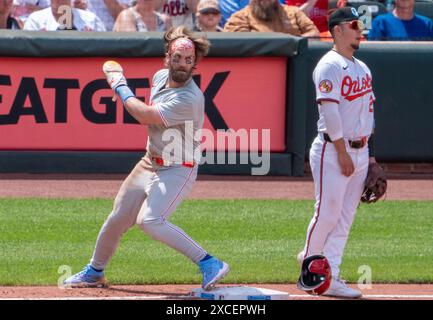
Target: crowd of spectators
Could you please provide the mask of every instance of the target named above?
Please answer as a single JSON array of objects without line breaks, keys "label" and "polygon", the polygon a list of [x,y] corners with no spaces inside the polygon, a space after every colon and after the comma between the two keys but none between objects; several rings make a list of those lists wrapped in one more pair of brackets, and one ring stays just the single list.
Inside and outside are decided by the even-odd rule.
[{"label": "crowd of spectators", "polygon": [[[206,32],[279,32],[301,37],[322,39],[330,36],[327,19],[332,10],[328,0],[0,0],[0,29],[21,29],[33,31],[54,31],[59,30],[132,32],[165,31],[174,26],[184,25],[195,31]],[[414,8],[415,0],[393,0],[392,7],[388,6],[391,0],[387,0],[387,13],[375,16],[371,24],[364,32],[365,40],[433,40],[433,23],[431,19],[415,12]],[[347,0],[338,0],[335,7],[352,6],[351,2]],[[362,0],[350,0],[354,3]]]}]

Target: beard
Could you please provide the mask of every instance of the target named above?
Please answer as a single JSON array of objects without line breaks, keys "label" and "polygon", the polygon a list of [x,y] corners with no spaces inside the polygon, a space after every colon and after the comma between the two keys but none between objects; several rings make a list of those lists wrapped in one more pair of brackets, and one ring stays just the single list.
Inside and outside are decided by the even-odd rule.
[{"label": "beard", "polygon": [[175,82],[179,83],[183,83],[186,82],[191,76],[193,71],[192,67],[190,71],[184,70],[177,70],[170,66],[169,70],[171,79]]},{"label": "beard", "polygon": [[353,43],[349,46],[351,46],[351,48],[355,50],[355,51],[359,49],[359,44],[353,44]]},{"label": "beard", "polygon": [[278,2],[275,2],[270,5],[266,6],[263,6],[257,1],[252,0],[250,4],[251,6],[253,16],[259,20],[266,21],[271,21],[275,20],[280,19],[280,6]]}]

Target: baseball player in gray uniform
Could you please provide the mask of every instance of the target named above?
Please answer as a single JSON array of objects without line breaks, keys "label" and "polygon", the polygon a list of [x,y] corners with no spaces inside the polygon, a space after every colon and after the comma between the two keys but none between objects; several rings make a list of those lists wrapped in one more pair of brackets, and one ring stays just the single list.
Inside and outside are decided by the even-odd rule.
[{"label": "baseball player in gray uniform", "polygon": [[[194,135],[201,129],[204,121],[204,95],[192,79],[192,73],[200,59],[207,54],[209,46],[207,39],[197,37],[184,27],[171,28],[164,36],[166,47],[165,63],[166,68],[159,71],[154,75],[149,105],[136,98],[128,86],[121,67],[116,61],[107,61],[103,67],[108,82],[114,91],[122,100],[129,113],[142,124],[148,125],[148,134],[147,153],[138,163],[123,183],[114,202],[113,210],[100,231],[91,261],[82,271],[65,280],[64,285],[71,287],[100,287],[106,284],[104,270],[114,253],[123,234],[136,224],[147,234],[183,254],[198,265],[203,275],[202,287],[207,290],[228,273],[229,265],[210,255],[181,229],[167,221],[184,198],[188,195],[197,176],[197,170],[201,153],[193,150],[200,150],[200,139],[194,139]],[[194,148],[187,148],[188,144],[192,144]]]}]

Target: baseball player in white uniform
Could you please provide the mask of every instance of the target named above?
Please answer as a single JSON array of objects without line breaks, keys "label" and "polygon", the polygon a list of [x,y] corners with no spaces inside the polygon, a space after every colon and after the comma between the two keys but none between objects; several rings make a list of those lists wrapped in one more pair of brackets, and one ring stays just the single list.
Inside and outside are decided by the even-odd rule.
[{"label": "baseball player in white uniform", "polygon": [[329,28],[334,40],[334,48],[324,55],[318,63],[313,73],[313,78],[316,89],[316,99],[319,111],[318,132],[310,150],[310,164],[315,185],[315,212],[308,228],[304,250],[298,256],[299,263],[311,255],[324,255],[328,260],[333,274],[329,289],[323,295],[355,298],[360,297],[362,292],[349,288],[339,276],[343,252],[348,236],[363,190],[370,162],[375,162],[371,136],[374,126],[374,114],[373,105],[375,98],[372,87],[372,77],[369,68],[361,61],[352,56],[359,47],[363,25],[358,19],[358,13],[355,8],[346,7],[337,10],[329,16]]},{"label": "baseball player in white uniform", "polygon": [[[95,287],[105,285],[104,270],[114,253],[123,234],[136,224],[147,234],[183,254],[198,265],[203,275],[202,287],[207,290],[228,273],[229,265],[210,255],[188,235],[178,227],[167,221],[176,208],[189,193],[196,178],[201,153],[193,151],[200,147],[200,139],[193,139],[193,135],[202,128],[204,120],[204,95],[192,79],[192,73],[197,63],[208,52],[209,42],[204,38],[198,38],[183,26],[171,29],[164,34],[166,46],[165,68],[154,74],[149,105],[137,99],[127,85],[121,66],[113,61],[106,62],[103,68],[110,86],[121,99],[129,113],[142,124],[148,125],[148,136],[147,153],[138,163],[122,185],[115,200],[113,210],[100,231],[91,261],[81,272],[70,277],[64,282],[65,286],[76,287]],[[163,135],[168,131],[179,133],[174,142]],[[175,149],[169,155],[166,151],[168,144]],[[192,140],[195,148],[183,148]]]}]

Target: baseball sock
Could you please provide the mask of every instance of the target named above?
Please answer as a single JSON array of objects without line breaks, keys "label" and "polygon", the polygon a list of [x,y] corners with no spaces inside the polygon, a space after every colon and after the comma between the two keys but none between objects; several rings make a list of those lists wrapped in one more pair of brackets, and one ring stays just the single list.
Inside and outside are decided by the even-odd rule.
[{"label": "baseball sock", "polygon": [[101,270],[97,269],[90,265],[90,268],[95,271],[97,272],[101,272],[104,270]]},{"label": "baseball sock", "polygon": [[206,256],[202,259],[198,262],[203,262],[212,258],[212,256],[208,254],[206,254]]}]

